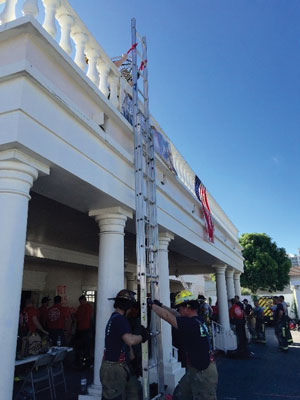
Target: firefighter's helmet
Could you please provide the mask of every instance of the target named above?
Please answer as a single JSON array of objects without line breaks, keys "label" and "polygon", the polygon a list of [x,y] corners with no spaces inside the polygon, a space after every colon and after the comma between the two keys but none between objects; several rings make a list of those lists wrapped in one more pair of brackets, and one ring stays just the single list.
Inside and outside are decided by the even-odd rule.
[{"label": "firefighter's helmet", "polygon": [[188,290],[182,290],[176,295],[175,300],[175,307],[177,307],[183,304],[183,303],[187,303],[193,300],[196,300],[196,297]]},{"label": "firefighter's helmet", "polygon": [[121,299],[123,300],[127,300],[131,302],[135,302],[135,292],[132,291],[127,289],[122,289],[124,290],[119,291],[115,299],[117,300]]},{"label": "firefighter's helmet", "polygon": [[133,303],[136,301],[135,298],[136,293],[130,290],[126,289],[123,289],[117,293],[116,297],[110,298],[107,299],[110,300],[127,300],[132,303]]}]

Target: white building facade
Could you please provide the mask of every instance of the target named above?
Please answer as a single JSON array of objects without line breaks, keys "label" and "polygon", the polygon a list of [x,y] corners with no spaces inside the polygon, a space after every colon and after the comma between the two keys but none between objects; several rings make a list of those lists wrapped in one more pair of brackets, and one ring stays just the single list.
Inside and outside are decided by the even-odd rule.
[{"label": "white building facade", "polygon": [[294,267],[300,266],[300,249],[298,249],[298,254],[288,254],[288,256],[291,262],[293,268]]},{"label": "white building facade", "polygon": [[[99,369],[103,351],[105,325],[112,311],[112,302],[107,301],[124,287],[136,288],[135,227],[134,218],[135,206],[133,129],[122,113],[124,98],[132,89],[66,0],[5,0],[0,0],[0,242],[0,392],[4,399],[12,398],[16,342],[21,296],[25,291],[36,297],[37,301],[44,295],[63,294],[65,303],[72,307],[77,307],[77,299],[84,290],[97,295],[94,380],[88,398],[100,399],[101,391]],[[238,231],[209,193],[208,198],[215,227],[213,244],[206,239],[204,214],[194,192],[194,173],[153,118],[151,122],[169,144],[176,173],[157,154],[157,195],[160,255],[160,282],[163,304],[170,304],[170,275],[194,275],[216,273],[217,295],[221,323],[231,341],[227,300],[235,294],[240,295],[240,275],[243,269],[243,260],[238,239]],[[163,330],[165,374],[171,391],[183,372],[173,356],[170,327],[164,324]],[[56,41],[58,27],[60,40]],[[86,65],[85,54],[89,61]]]}]

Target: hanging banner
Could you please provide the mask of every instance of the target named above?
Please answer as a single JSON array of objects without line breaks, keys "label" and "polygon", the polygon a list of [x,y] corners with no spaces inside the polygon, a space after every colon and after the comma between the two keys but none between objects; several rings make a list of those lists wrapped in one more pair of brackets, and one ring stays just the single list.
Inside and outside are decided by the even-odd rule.
[{"label": "hanging banner", "polygon": [[199,201],[201,202],[205,221],[206,225],[206,228],[208,236],[208,240],[213,243],[214,241],[214,226],[211,213],[208,202],[207,197],[206,189],[202,182],[201,181],[198,176],[195,176],[195,193]]},{"label": "hanging banner", "polygon": [[[173,159],[171,151],[169,142],[165,139],[161,133],[159,132],[152,126],[151,128],[153,136],[155,150],[168,167],[173,173],[177,175],[176,171],[173,164]],[[122,113],[123,115],[132,126],[133,124],[133,102],[131,97],[126,93],[122,106]],[[141,124],[143,130],[144,126],[144,122],[142,118]]]},{"label": "hanging banner", "polygon": [[176,175],[177,175],[177,173],[174,167],[173,163],[173,159],[171,151],[169,142],[165,139],[161,133],[159,132],[152,126],[151,128],[153,136],[155,150],[159,155],[171,171]]},{"label": "hanging banner", "polygon": [[123,101],[122,108],[122,113],[123,115],[132,126],[133,124],[133,102],[131,97],[126,93],[126,94]]}]

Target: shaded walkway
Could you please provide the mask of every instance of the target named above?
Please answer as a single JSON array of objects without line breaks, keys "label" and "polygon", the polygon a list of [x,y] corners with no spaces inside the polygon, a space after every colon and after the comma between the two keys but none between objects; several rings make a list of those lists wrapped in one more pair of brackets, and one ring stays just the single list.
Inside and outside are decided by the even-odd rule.
[{"label": "shaded walkway", "polygon": [[[300,332],[292,332],[295,343],[290,348],[287,354],[279,352],[277,349],[278,345],[272,328],[267,328],[267,345],[251,344],[250,348],[255,354],[253,358],[246,360],[236,360],[224,358],[219,358],[217,362],[219,374],[218,400],[300,400]],[[82,373],[71,368],[68,362],[65,369],[69,392],[65,394],[61,386],[58,390],[58,400],[77,400],[80,392],[80,380],[84,375],[90,384],[92,382],[93,374],[92,368]],[[37,399],[50,400],[50,396],[45,393],[39,396]]]},{"label": "shaded walkway", "polygon": [[288,353],[278,352],[278,343],[276,339],[272,328],[267,328],[267,345],[251,344],[250,347],[251,351],[255,353],[253,358],[246,360],[236,360],[221,358],[217,361],[219,374],[218,400],[300,400],[300,332],[292,332],[294,343],[289,349]]}]

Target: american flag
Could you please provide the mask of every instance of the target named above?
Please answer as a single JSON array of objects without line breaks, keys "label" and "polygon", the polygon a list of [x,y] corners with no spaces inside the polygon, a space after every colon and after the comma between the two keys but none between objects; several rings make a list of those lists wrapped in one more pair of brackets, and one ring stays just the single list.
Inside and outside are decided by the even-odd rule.
[{"label": "american flag", "polygon": [[209,241],[213,243],[214,241],[214,226],[211,213],[208,202],[207,197],[206,188],[201,181],[197,175],[195,177],[195,193],[199,201],[201,202],[203,210],[206,226],[206,228],[208,236]]}]

